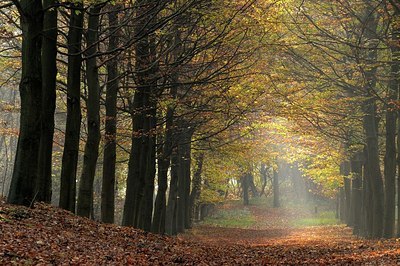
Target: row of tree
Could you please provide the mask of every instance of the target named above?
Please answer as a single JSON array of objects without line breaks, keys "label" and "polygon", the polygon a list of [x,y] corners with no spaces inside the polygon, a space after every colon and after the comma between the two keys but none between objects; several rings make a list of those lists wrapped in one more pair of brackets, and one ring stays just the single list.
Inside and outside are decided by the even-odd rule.
[{"label": "row of tree", "polygon": [[[259,183],[265,194],[265,171],[276,177],[270,187],[279,190],[277,158],[295,167],[297,175],[310,178],[308,190],[330,197],[338,194],[341,219],[354,228],[354,233],[368,237],[392,237],[395,233],[395,208],[400,186],[395,181],[399,173],[398,108],[399,94],[399,20],[400,4],[395,1],[265,1],[164,1],[139,0],[134,3],[121,1],[71,2],[16,0],[2,4],[0,15],[10,23],[0,29],[3,33],[1,58],[12,58],[21,51],[20,79],[20,129],[8,202],[30,206],[36,201],[58,200],[59,206],[83,216],[95,218],[96,203],[100,201],[102,222],[117,222],[114,215],[121,212],[122,224],[156,232],[174,234],[189,228],[200,201],[209,202],[214,194],[219,200],[230,189],[248,203],[248,192],[254,190],[254,173],[261,171]],[[13,138],[0,138],[1,155],[9,161],[10,156],[2,147],[11,147]],[[5,84],[10,84],[11,68],[1,60]],[[54,123],[55,112],[66,112],[66,118]],[[101,174],[101,191],[93,185]],[[13,120],[2,116],[3,121]]]},{"label": "row of tree", "polygon": [[[8,203],[31,206],[37,201],[51,202],[52,196],[52,176],[55,124],[56,99],[66,102],[66,115],[60,176],[59,206],[84,217],[93,217],[94,184],[98,163],[99,153],[103,151],[103,161],[101,195],[101,222],[115,223],[115,185],[118,148],[118,121],[123,121],[120,129],[130,133],[131,145],[119,148],[128,154],[125,200],[121,224],[155,232],[174,234],[191,226],[193,207],[199,198],[201,179],[201,153],[197,159],[198,172],[192,183],[191,174],[192,146],[201,149],[220,133],[239,122],[247,113],[252,112],[251,102],[236,106],[229,90],[236,79],[246,74],[245,70],[254,62],[254,47],[250,47],[248,38],[256,33],[247,33],[245,27],[251,1],[234,3],[206,1],[159,1],[143,0],[132,3],[104,1],[89,3],[79,1],[71,2],[20,0],[5,4],[2,8],[13,17],[16,9],[21,26],[8,30],[22,35],[20,90],[20,128],[11,185],[8,195]],[[78,160],[83,138],[84,142],[83,161]],[[76,178],[81,163],[80,178]],[[232,30],[240,25],[244,29]],[[57,97],[57,90],[64,94]]]},{"label": "row of tree", "polygon": [[[384,237],[389,238],[395,236],[395,222],[396,194],[400,195],[399,190],[400,186],[395,184],[399,174],[399,141],[395,139],[399,134],[398,120],[399,82],[399,17],[400,5],[395,1],[362,1],[324,1],[320,4],[308,3],[299,6],[290,20],[293,26],[289,26],[296,37],[297,46],[289,46],[283,51],[293,64],[285,74],[299,87],[295,94],[287,95],[295,110],[303,117],[299,120],[303,125],[311,125],[328,138],[335,139],[341,153],[340,174],[344,177],[343,184],[338,195],[341,208],[341,219],[354,228],[354,233],[362,236],[376,238]],[[300,100],[299,95],[305,96]],[[399,226],[396,234],[400,233]]]}]

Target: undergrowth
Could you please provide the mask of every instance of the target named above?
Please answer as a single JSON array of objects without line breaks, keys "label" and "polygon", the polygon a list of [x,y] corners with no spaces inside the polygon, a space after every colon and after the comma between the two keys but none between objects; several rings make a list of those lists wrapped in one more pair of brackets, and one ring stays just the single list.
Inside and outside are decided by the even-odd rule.
[{"label": "undergrowth", "polygon": [[331,211],[326,211],[314,215],[313,217],[309,217],[296,220],[293,221],[293,226],[298,227],[317,226],[330,225],[334,225],[339,224],[339,222],[336,218],[335,216],[335,212]]},{"label": "undergrowth", "polygon": [[222,209],[217,211],[203,221],[203,224],[222,227],[233,228],[248,228],[255,223],[255,219],[248,208],[243,208],[241,209],[228,209],[224,210]]}]

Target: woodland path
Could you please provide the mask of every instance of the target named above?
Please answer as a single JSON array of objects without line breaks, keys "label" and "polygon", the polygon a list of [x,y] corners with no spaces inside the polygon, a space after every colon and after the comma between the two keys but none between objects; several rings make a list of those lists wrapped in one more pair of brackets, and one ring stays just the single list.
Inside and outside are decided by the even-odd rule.
[{"label": "woodland path", "polygon": [[[196,226],[189,232],[181,237],[187,240],[198,241],[210,245],[220,246],[225,245],[241,245],[259,250],[265,253],[269,258],[265,260],[266,264],[285,264],[289,265],[306,264],[330,264],[341,265],[345,264],[380,265],[400,265],[400,239],[382,240],[367,240],[352,235],[352,229],[343,225],[299,226],[294,226],[293,221],[314,216],[311,212],[293,209],[269,208],[262,208],[252,205],[248,207],[256,222],[248,228],[231,228],[203,225]],[[221,208],[229,209],[238,207],[229,205]]]},{"label": "woodland path", "polygon": [[249,207],[256,220],[251,228],[245,229],[213,227],[201,225],[178,237],[171,237],[155,235],[131,228],[102,224],[91,220],[78,217],[66,211],[44,204],[36,204],[34,209],[6,204],[0,199],[0,265],[301,265],[324,265],[329,264],[340,265],[359,264],[378,265],[395,265],[400,263],[400,243],[396,239],[377,241],[358,239],[352,236],[350,230],[342,225],[299,228],[290,226],[290,219],[298,213],[274,209]]}]

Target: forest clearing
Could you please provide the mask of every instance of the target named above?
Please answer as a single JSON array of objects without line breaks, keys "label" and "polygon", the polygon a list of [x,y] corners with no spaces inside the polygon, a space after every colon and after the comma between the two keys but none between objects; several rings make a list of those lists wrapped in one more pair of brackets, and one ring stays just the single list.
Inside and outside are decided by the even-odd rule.
[{"label": "forest clearing", "polygon": [[[297,225],[290,222],[315,217],[311,212],[304,211],[299,215],[299,209],[283,210],[260,205],[249,205],[251,216],[255,218],[253,224],[244,228],[223,227],[212,224],[199,224],[184,234],[176,237],[160,236],[131,228],[99,223],[78,217],[66,211],[39,203],[35,209],[7,205],[1,200],[0,207],[0,264],[27,265],[59,265],[63,264],[74,265],[305,265],[343,265],[347,264],[394,265],[400,263],[400,243],[397,239],[387,240],[365,240],[353,236],[350,229],[342,224],[328,225],[316,218],[313,225]],[[237,213],[243,212],[243,206],[237,204],[223,207],[224,212],[228,210]]]}]

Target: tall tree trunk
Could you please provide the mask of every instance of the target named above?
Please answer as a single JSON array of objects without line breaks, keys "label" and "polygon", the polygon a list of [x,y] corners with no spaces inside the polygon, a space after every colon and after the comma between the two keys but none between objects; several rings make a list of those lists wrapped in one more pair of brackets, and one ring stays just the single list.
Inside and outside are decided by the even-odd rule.
[{"label": "tall tree trunk", "polygon": [[[163,234],[165,232],[166,212],[166,193],[168,185],[168,171],[170,164],[172,149],[172,138],[174,107],[170,105],[167,109],[166,117],[165,136],[161,154],[159,154],[158,165],[158,190],[155,202],[153,225],[152,231],[155,233],[159,233]],[[176,90],[172,89],[171,94],[172,98],[176,98]]]},{"label": "tall tree trunk", "polygon": [[140,203],[140,212],[137,214],[140,218],[140,228],[146,231],[150,231],[151,229],[153,206],[154,182],[156,171],[155,165],[156,155],[156,135],[155,131],[156,123],[156,100],[153,93],[150,93],[147,108],[148,110],[145,115],[144,132],[146,139],[145,145],[143,145],[143,148],[146,149],[146,157],[142,158],[144,159],[143,163],[144,175],[143,177],[144,181],[143,196]]},{"label": "tall tree trunk", "polygon": [[261,163],[260,172],[260,174],[262,182],[262,186],[259,196],[261,197],[264,193],[265,195],[265,190],[267,183],[267,169],[265,163]]},{"label": "tall tree trunk", "polygon": [[40,117],[42,102],[42,85],[41,62],[41,53],[43,22],[43,15],[42,2],[34,0],[21,0],[19,9],[22,32],[22,70],[21,79],[19,87],[21,101],[20,126],[17,148],[12,179],[7,202],[15,204],[30,206],[34,200],[36,195],[35,186],[38,174],[38,160],[41,128]]},{"label": "tall tree trunk", "polygon": [[339,215],[340,221],[344,223],[345,221],[345,194],[344,187],[340,187],[339,190]]},{"label": "tall tree trunk", "polygon": [[344,182],[345,202],[345,221],[348,226],[352,226],[351,215],[351,181],[349,177],[350,173],[350,163],[347,161],[341,163],[341,173],[344,177]]},{"label": "tall tree trunk", "polygon": [[178,135],[178,156],[179,160],[178,167],[178,186],[177,209],[177,229],[178,233],[183,232],[187,225],[188,204],[190,191],[190,166],[191,138],[192,134],[188,128],[188,124],[183,121],[181,121],[178,126],[178,130],[180,131]]},{"label": "tall tree trunk", "polygon": [[150,30],[155,20],[155,5],[158,3],[152,3],[146,0],[137,1],[137,16],[142,18],[135,27],[135,36],[144,36],[135,43],[136,61],[135,66],[137,87],[134,96],[132,148],[130,158],[130,165],[128,175],[126,196],[124,210],[123,225],[132,225],[150,231],[151,227],[152,206],[155,172],[155,155],[156,99],[155,92],[157,83],[156,74],[157,69],[156,65],[155,44],[155,40],[151,34]]},{"label": "tall tree trunk", "polygon": [[171,156],[171,176],[170,185],[166,215],[166,233],[170,235],[177,235],[177,206],[178,184],[178,180],[179,178],[178,173],[179,163],[178,156],[177,147],[174,147]]},{"label": "tall tree trunk", "polygon": [[[149,34],[148,48],[149,52],[147,66],[148,70],[146,70],[148,76],[147,80],[146,99],[144,107],[145,112],[144,121],[144,133],[145,141],[143,147],[146,151],[146,157],[143,157],[144,161],[144,173],[143,177],[144,181],[143,197],[140,206],[140,214],[138,214],[141,219],[140,228],[146,231],[151,231],[152,223],[154,190],[155,186],[156,164],[156,139],[157,131],[156,127],[157,123],[157,81],[158,71],[156,43],[155,34]],[[154,24],[154,18],[152,22]]]},{"label": "tall tree trunk", "polygon": [[372,194],[370,182],[370,168],[368,167],[369,163],[368,155],[366,145],[363,152],[364,154],[365,163],[364,161],[363,182],[363,207],[362,209],[363,215],[362,215],[364,223],[364,229],[362,233],[362,236],[369,238],[370,238],[373,230],[373,210],[372,198],[371,196]]},{"label": "tall tree trunk", "polygon": [[[396,159],[397,167],[397,211],[398,209],[397,216],[397,234],[396,232],[397,237],[400,237],[400,110],[398,110],[397,113],[398,120],[397,129],[397,144],[396,142],[397,150],[397,161]],[[399,86],[398,97],[398,101],[400,101],[400,88]]]},{"label": "tall tree trunk", "polygon": [[[81,52],[82,36],[82,32],[84,17],[84,12],[81,10],[81,12],[71,12],[68,37],[68,63],[67,86],[67,117],[65,135],[65,141],[62,160],[61,180],[60,189],[60,199],[59,206],[64,209],[75,212],[76,194],[76,179],[79,149],[81,118],[80,91],[81,87],[81,73],[82,57]],[[75,8],[83,9],[83,4],[80,2],[75,4]]]},{"label": "tall tree trunk", "polygon": [[191,159],[192,153],[191,144],[194,131],[188,125],[187,133],[186,131],[185,146],[184,151],[185,151],[183,162],[185,166],[184,167],[185,190],[184,189],[185,206],[184,204],[185,210],[185,229],[187,229],[191,228],[191,216],[190,202],[191,180],[191,165],[192,157]]},{"label": "tall tree trunk", "polygon": [[279,184],[279,175],[278,171],[274,169],[273,172],[273,207],[275,208],[279,208],[280,206],[280,201]]},{"label": "tall tree trunk", "polygon": [[[376,86],[376,75],[377,67],[374,65],[367,65],[364,70],[365,82],[365,96],[368,97],[364,102],[364,116],[363,123],[366,139],[370,183],[372,192],[373,225],[372,238],[378,238],[382,237],[383,229],[384,203],[384,198],[383,183],[380,168],[379,148],[378,139],[378,123],[376,117],[376,105],[374,97]],[[366,3],[366,8],[363,20],[363,24],[365,28],[365,43],[368,48],[366,51],[365,60],[367,62],[376,62],[377,58],[377,53],[378,39],[376,35],[378,24],[378,20],[375,14],[374,6],[369,3]]]},{"label": "tall tree trunk", "polygon": [[254,176],[252,173],[250,177],[250,183],[249,181],[250,187],[250,189],[252,193],[252,195],[254,198],[259,197],[259,191],[258,193],[257,188],[254,182]]},{"label": "tall tree trunk", "polygon": [[391,79],[389,83],[389,90],[386,108],[386,121],[385,125],[386,129],[386,149],[384,161],[385,198],[384,230],[383,235],[386,238],[393,237],[395,232],[395,217],[396,173],[396,108],[395,101],[398,99],[399,83],[398,77],[400,68],[399,61],[399,49],[398,44],[399,40],[400,28],[398,24],[399,15],[397,11],[394,17],[395,17],[395,21],[392,26],[392,42],[395,44],[391,46],[392,61],[391,64]]},{"label": "tall tree trunk", "polygon": [[243,193],[243,203],[245,206],[249,205],[249,173],[248,175],[247,173],[242,176],[241,181]]},{"label": "tall tree trunk", "polygon": [[100,117],[99,113],[100,109],[100,88],[98,76],[98,69],[96,61],[99,21],[99,15],[102,5],[96,5],[90,8],[89,13],[87,39],[87,54],[88,58],[86,61],[86,73],[88,89],[87,112],[87,120],[88,134],[84,154],[83,168],[80,182],[77,206],[77,215],[85,217],[90,217],[90,212],[93,201],[93,184],[96,171],[100,138]]},{"label": "tall tree trunk", "polygon": [[[115,182],[116,160],[116,133],[117,111],[118,76],[118,60],[116,54],[111,54],[112,58],[108,62],[106,66],[107,68],[107,78],[106,99],[105,103],[106,113],[105,129],[104,148],[103,171],[101,199],[101,221],[107,223],[114,223],[115,197]],[[113,6],[111,11],[108,15],[109,27],[109,38],[108,51],[112,53],[118,46],[118,35],[115,28],[118,26],[118,6]]]},{"label": "tall tree trunk", "polygon": [[354,228],[353,229],[353,233],[357,235],[361,234],[360,233],[361,223],[362,215],[361,217],[362,199],[362,166],[363,162],[362,157],[362,153],[356,153],[351,160],[352,183],[352,200],[351,198],[352,206],[352,214],[353,218],[352,219]]},{"label": "tall tree trunk", "polygon": [[[398,110],[397,113],[398,118],[397,131],[397,144],[396,142],[397,150],[397,161],[396,159],[397,167],[397,213],[397,231],[396,235],[399,239],[400,237],[400,110]],[[399,99],[398,99],[400,102],[400,87],[399,90],[399,96],[398,94]]]},{"label": "tall tree trunk", "polygon": [[52,190],[51,186],[52,180],[52,157],[54,126],[54,116],[56,104],[56,84],[57,68],[56,64],[57,48],[57,8],[48,8],[55,4],[56,0],[43,0],[43,7],[46,11],[44,13],[43,28],[42,59],[42,102],[46,104],[42,104],[41,117],[41,132],[39,154],[38,173],[38,177],[36,185],[37,196],[37,200],[49,203],[51,202]]},{"label": "tall tree trunk", "polygon": [[[204,159],[204,152],[201,152],[195,156],[196,166],[196,168],[194,174],[193,173],[192,190],[190,196],[189,207],[190,221],[192,224],[193,220],[194,210],[196,209],[196,205],[198,205],[198,202],[200,198],[201,189],[202,177],[202,171]],[[192,225],[191,223],[190,228]]]},{"label": "tall tree trunk", "polygon": [[373,218],[372,238],[378,238],[382,236],[383,226],[384,204],[383,183],[380,170],[379,156],[378,145],[378,138],[376,130],[375,107],[375,102],[372,98],[366,101],[366,112],[364,118],[364,128],[366,133],[367,143],[367,152],[369,165],[368,163],[367,167],[369,168],[368,173],[369,181],[372,194],[372,206],[373,212],[372,214]]},{"label": "tall tree trunk", "polygon": [[140,148],[142,125],[142,117],[140,114],[140,108],[142,100],[142,93],[136,90],[133,101],[132,116],[132,141],[129,160],[128,168],[128,172],[126,192],[123,215],[122,225],[127,226],[134,226],[135,220],[135,216],[137,196],[139,189],[139,185],[144,185],[139,183],[140,169],[140,161],[136,158],[139,158],[141,150]]}]

